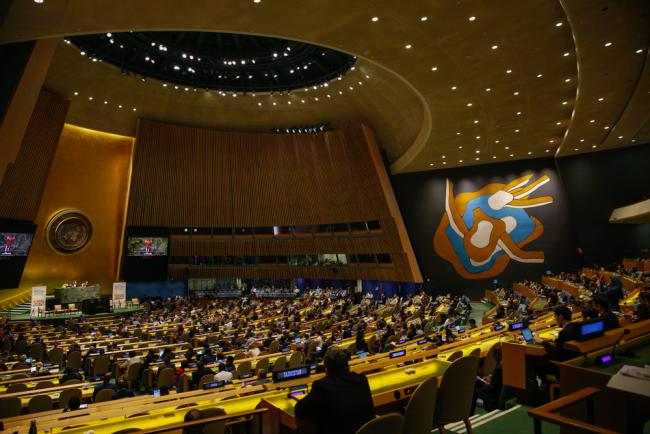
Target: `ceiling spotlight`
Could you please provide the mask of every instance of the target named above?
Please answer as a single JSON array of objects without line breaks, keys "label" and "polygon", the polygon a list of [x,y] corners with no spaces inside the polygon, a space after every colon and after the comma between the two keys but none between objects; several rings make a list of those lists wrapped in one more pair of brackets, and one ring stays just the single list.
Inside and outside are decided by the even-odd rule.
[{"label": "ceiling spotlight", "polygon": [[430,69],[433,71],[437,71],[438,68],[436,67],[438,66],[434,66]]},{"label": "ceiling spotlight", "polygon": [[496,50],[498,47],[498,45],[492,45],[491,49],[494,50]]},{"label": "ceiling spotlight", "polygon": [[106,100],[105,99],[104,104],[108,104],[108,101]]},{"label": "ceiling spotlight", "polygon": [[536,76],[537,78],[541,78],[543,76],[541,73]]},{"label": "ceiling spotlight", "polygon": [[509,150],[509,146],[505,146],[504,148],[505,150]]},{"label": "ceiling spotlight", "polygon": [[138,109],[135,108],[133,108],[132,111],[134,112]]},{"label": "ceiling spotlight", "polygon": [[468,102],[467,105],[467,107],[470,107],[474,104],[472,102]]},{"label": "ceiling spotlight", "polygon": [[428,20],[428,17],[426,16],[422,16],[420,19],[420,21],[424,22]]},{"label": "ceiling spotlight", "polygon": [[567,57],[571,54],[569,52],[565,52],[563,55],[565,57]]},{"label": "ceiling spotlight", "polygon": [[433,163],[429,163],[429,166],[433,166],[435,164]]},{"label": "ceiling spotlight", "polygon": [[510,74],[512,71],[513,70],[509,69],[505,71],[507,72],[505,73]]},{"label": "ceiling spotlight", "polygon": [[522,114],[522,113],[523,112],[520,111],[516,112],[516,116],[517,114],[518,116]]},{"label": "ceiling spotlight", "polygon": [[491,88],[486,88],[485,90],[486,92],[490,92],[491,90]]},{"label": "ceiling spotlight", "polygon": [[79,94],[78,90],[77,92],[76,90],[74,93],[75,96]]},{"label": "ceiling spotlight", "polygon": [[588,122],[592,123],[595,123],[595,119],[592,119]]},{"label": "ceiling spotlight", "polygon": [[120,108],[121,110],[122,106],[121,103],[119,106],[118,104],[118,108]]},{"label": "ceiling spotlight", "polygon": [[261,3],[261,0],[253,0],[254,3],[257,4]]},{"label": "ceiling spotlight", "polygon": [[444,159],[447,157],[444,155],[442,155],[441,158]]},{"label": "ceiling spotlight", "polygon": [[605,130],[609,130],[611,128],[609,126],[605,126],[604,128]]},{"label": "ceiling spotlight", "polygon": [[405,47],[407,49],[411,49],[412,47],[412,45],[410,44],[406,44]]},{"label": "ceiling spotlight", "polygon": [[639,49],[634,52],[637,54],[641,54],[643,51],[643,49]]},{"label": "ceiling spotlight", "polygon": [[262,106],[262,103],[260,102],[257,103],[258,106]]},{"label": "ceiling spotlight", "polygon": [[566,105],[569,103],[567,101],[563,101],[562,104],[562,105]]},{"label": "ceiling spotlight", "polygon": [[93,97],[91,96],[87,99],[91,101],[93,100]]},{"label": "ceiling spotlight", "polygon": [[515,96],[519,95],[519,93],[520,92],[516,91],[512,94]]},{"label": "ceiling spotlight", "polygon": [[496,155],[493,155],[492,158],[495,159],[497,158]]},{"label": "ceiling spotlight", "polygon": [[457,88],[457,86],[453,85],[455,86],[451,86],[451,90],[456,90]]},{"label": "ceiling spotlight", "polygon": [[596,145],[592,145],[592,148],[596,148],[598,146]]},{"label": "ceiling spotlight", "polygon": [[557,27],[561,27],[563,24],[563,22],[558,22],[554,25]]},{"label": "ceiling spotlight", "polygon": [[480,150],[476,150],[475,153],[479,154],[480,152]]},{"label": "ceiling spotlight", "polygon": [[514,157],[514,154],[509,154],[510,157]]},{"label": "ceiling spotlight", "polygon": [[479,122],[479,120],[474,120],[473,122],[474,124],[478,124]]},{"label": "ceiling spotlight", "polygon": [[570,82],[571,80],[571,78],[567,78],[566,77],[565,82]]},{"label": "ceiling spotlight", "polygon": [[610,47],[612,44],[612,42],[606,42],[605,45],[605,47]]},{"label": "ceiling spotlight", "polygon": [[605,98],[601,97],[597,99],[599,100],[597,101],[602,102],[604,99]]},{"label": "ceiling spotlight", "polygon": [[371,18],[372,23],[373,22],[377,22],[379,19],[379,17],[375,16]]},{"label": "ceiling spotlight", "polygon": [[475,16],[471,16],[467,19],[471,22],[472,22],[476,20],[476,17]]},{"label": "ceiling spotlight", "polygon": [[38,4],[41,4],[45,1],[43,0],[34,0],[34,2]]}]

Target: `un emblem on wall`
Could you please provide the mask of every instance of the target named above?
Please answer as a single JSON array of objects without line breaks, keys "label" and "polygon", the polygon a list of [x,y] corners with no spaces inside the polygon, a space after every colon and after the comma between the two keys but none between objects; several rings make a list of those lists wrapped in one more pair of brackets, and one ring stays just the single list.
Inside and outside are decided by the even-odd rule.
[{"label": "un emblem on wall", "polygon": [[76,254],[83,250],[90,242],[92,235],[92,225],[88,217],[79,211],[75,210],[64,210],[52,217],[48,223],[46,229],[46,239],[49,245],[55,252],[65,255]]}]

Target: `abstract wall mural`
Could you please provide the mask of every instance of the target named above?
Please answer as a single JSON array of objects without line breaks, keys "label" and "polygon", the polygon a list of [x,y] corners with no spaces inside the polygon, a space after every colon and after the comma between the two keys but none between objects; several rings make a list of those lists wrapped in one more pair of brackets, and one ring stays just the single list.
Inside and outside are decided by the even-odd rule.
[{"label": "abstract wall mural", "polygon": [[489,183],[478,191],[461,193],[455,196],[453,190],[453,183],[447,178],[444,211],[434,236],[434,248],[436,253],[451,264],[459,275],[466,279],[484,279],[500,275],[506,268],[511,260],[523,263],[544,263],[544,250],[526,250],[524,247],[544,234],[544,226],[538,218],[529,214],[528,210],[554,203],[553,196],[530,196],[551,180],[548,176],[544,175],[531,182],[533,175],[525,175],[507,184],[499,183]]}]

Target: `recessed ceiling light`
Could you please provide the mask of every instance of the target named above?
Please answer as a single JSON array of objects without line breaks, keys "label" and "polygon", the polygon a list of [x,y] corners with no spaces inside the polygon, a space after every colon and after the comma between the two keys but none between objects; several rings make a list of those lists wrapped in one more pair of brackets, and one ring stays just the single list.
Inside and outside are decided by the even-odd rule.
[{"label": "recessed ceiling light", "polygon": [[433,71],[437,71],[438,68],[436,67],[438,66],[434,66],[430,69]]},{"label": "recessed ceiling light", "polygon": [[461,159],[460,158],[459,163],[463,163],[463,160]]},{"label": "recessed ceiling light", "polygon": [[606,42],[605,45],[605,47],[610,47],[612,44],[612,42]]},{"label": "recessed ceiling light", "polygon": [[639,49],[634,53],[639,54],[643,52],[643,49]]},{"label": "recessed ceiling light", "polygon": [[601,97],[597,99],[599,100],[597,101],[602,102],[604,99],[605,98]]},{"label": "recessed ceiling light", "polygon": [[565,82],[570,82],[571,80],[571,78],[567,78],[566,77]]},{"label": "recessed ceiling light", "polygon": [[621,135],[622,136],[618,136],[618,139],[622,139],[625,137]]},{"label": "recessed ceiling light", "polygon": [[561,125],[561,122],[557,121],[559,122],[556,122],[556,125],[559,125],[557,126]]},{"label": "recessed ceiling light", "polygon": [[548,153],[551,151],[548,149],[546,149],[545,152]]},{"label": "recessed ceiling light", "polygon": [[562,105],[566,105],[569,103],[567,101],[563,101],[562,104]]},{"label": "recessed ceiling light", "polygon": [[35,3],[42,4],[44,1],[45,0],[34,0]]},{"label": "recessed ceiling light", "polygon": [[497,144],[500,143],[500,140],[496,139],[498,140],[495,140],[496,145]]},{"label": "recessed ceiling light", "polygon": [[486,92],[490,92],[491,90],[491,88],[486,88],[485,90]]},{"label": "recessed ceiling light", "polygon": [[515,133],[519,133],[521,131],[519,129],[515,129],[514,131]]},{"label": "recessed ceiling light", "polygon": [[461,135],[461,132],[456,132],[456,135]]},{"label": "recessed ceiling light", "polygon": [[505,73],[510,74],[512,71],[513,70],[509,69],[505,71],[507,72]]},{"label": "recessed ceiling light", "polygon": [[521,115],[522,113],[523,112],[520,111],[516,112],[516,115]]},{"label": "recessed ceiling light", "polygon": [[473,122],[474,124],[478,124],[479,122],[479,120],[474,120]]},{"label": "recessed ceiling light", "polygon": [[254,0],[254,3],[258,4],[261,3],[261,0]]},{"label": "recessed ceiling light", "polygon": [[273,101],[275,102],[272,102],[273,107],[274,106],[277,106],[277,102]]},{"label": "recessed ceiling light", "polygon": [[609,126],[605,126],[604,128],[605,130],[609,130],[611,128]]},{"label": "recessed ceiling light", "polygon": [[595,123],[595,119],[592,119],[588,122],[592,123]]},{"label": "recessed ceiling light", "polygon": [[480,150],[476,150],[475,153],[479,154],[480,152]]},{"label": "recessed ceiling light", "polygon": [[584,139],[582,138],[578,140],[582,143],[583,141],[584,143]]},{"label": "recessed ceiling light", "polygon": [[305,103],[305,100],[303,99],[301,99],[301,103]]},{"label": "recessed ceiling light", "polygon": [[412,45],[410,44],[406,44],[405,47],[407,49],[411,49],[412,47]]},{"label": "recessed ceiling light", "polygon": [[257,103],[258,106],[262,106],[262,103],[260,102]]},{"label": "recessed ceiling light", "polygon": [[134,112],[138,109],[135,108],[133,108],[132,111]]},{"label": "recessed ceiling light", "polygon": [[456,90],[457,88],[457,86],[453,85],[455,86],[451,86],[451,90]]},{"label": "recessed ceiling light", "polygon": [[428,17],[427,16],[423,16],[420,18],[420,22],[421,21],[423,22],[428,20]]},{"label": "recessed ceiling light", "polygon": [[516,91],[512,94],[516,96],[520,94],[518,93],[520,92]]},{"label": "recessed ceiling light", "polygon": [[492,45],[491,48],[492,50],[496,50],[498,47],[498,45],[494,44],[496,45]]},{"label": "recessed ceiling light", "polygon": [[471,22],[476,20],[476,17],[474,16],[470,16],[468,20],[471,21]]},{"label": "recessed ceiling light", "polygon": [[514,154],[509,154],[510,157],[514,157]]},{"label": "recessed ceiling light", "polygon": [[550,139],[549,142],[549,143],[553,143],[554,141],[554,139]]},{"label": "recessed ceiling light", "polygon": [[120,108],[121,110],[122,106],[121,103],[119,106],[118,104],[118,108]]},{"label": "recessed ceiling light", "polygon": [[504,148],[505,150],[509,150],[509,146],[505,146]]},{"label": "recessed ceiling light", "polygon": [[467,105],[467,107],[470,107],[474,104],[472,102],[468,102]]},{"label": "recessed ceiling light", "polygon": [[569,52],[565,52],[563,55],[565,57],[567,57],[571,54]]},{"label": "recessed ceiling light", "polygon": [[480,160],[480,157],[476,157],[475,160],[478,161]]},{"label": "recessed ceiling light", "polygon": [[371,18],[372,23],[373,22],[377,22],[379,19],[379,17],[375,16]]},{"label": "recessed ceiling light", "polygon": [[496,155],[493,155],[492,158],[495,159],[497,158]]},{"label": "recessed ceiling light", "polygon": [[578,148],[574,148],[574,151],[578,151],[580,149]]},{"label": "recessed ceiling light", "polygon": [[433,163],[429,163],[429,166],[433,166],[435,164]]},{"label": "recessed ceiling light", "polygon": [[596,148],[598,146],[596,145],[592,145],[592,148]]},{"label": "recessed ceiling light", "polygon": [[532,153],[532,151],[530,151],[529,150],[528,155],[531,155]]},{"label": "recessed ceiling light", "polygon": [[87,99],[91,101],[93,100],[93,97],[91,96]]},{"label": "recessed ceiling light", "polygon": [[447,157],[444,155],[442,155],[441,158],[444,159]]},{"label": "recessed ceiling light", "polygon": [[480,136],[476,136],[476,138],[478,141],[481,137]]},{"label": "recessed ceiling light", "polygon": [[79,94],[78,90],[77,92],[76,90],[74,93],[75,96]]},{"label": "recessed ceiling light", "polygon": [[459,144],[458,149],[462,149],[463,147],[464,146],[460,145]]},{"label": "recessed ceiling light", "polygon": [[106,100],[105,99],[104,104],[108,104],[108,101]]},{"label": "recessed ceiling light", "polygon": [[446,165],[447,164],[446,161],[442,161],[444,162],[441,164]]},{"label": "recessed ceiling light", "polygon": [[557,27],[561,27],[563,24],[563,22],[558,22],[554,25]]},{"label": "recessed ceiling light", "polygon": [[540,78],[544,75],[540,73],[541,74],[537,74],[537,76],[535,77]]}]

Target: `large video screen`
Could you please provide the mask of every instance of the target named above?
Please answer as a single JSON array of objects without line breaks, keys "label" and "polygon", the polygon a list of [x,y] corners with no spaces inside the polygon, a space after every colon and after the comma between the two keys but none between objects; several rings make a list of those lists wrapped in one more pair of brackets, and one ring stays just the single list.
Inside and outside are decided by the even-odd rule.
[{"label": "large video screen", "polygon": [[129,237],[127,240],[127,256],[139,256],[143,257],[152,256],[166,256],[168,251],[168,237]]},{"label": "large video screen", "polygon": [[33,234],[29,233],[0,232],[0,257],[27,256],[32,242]]}]

